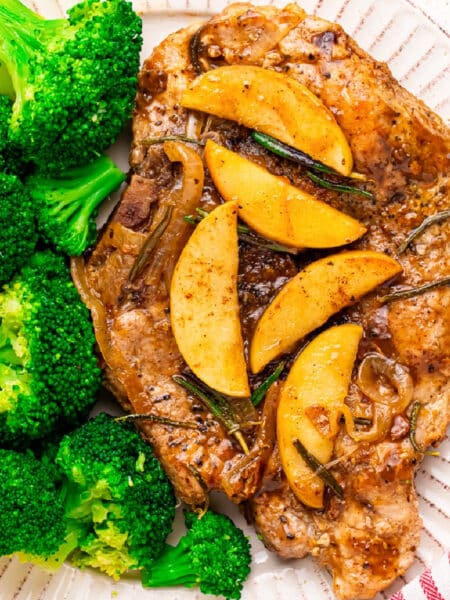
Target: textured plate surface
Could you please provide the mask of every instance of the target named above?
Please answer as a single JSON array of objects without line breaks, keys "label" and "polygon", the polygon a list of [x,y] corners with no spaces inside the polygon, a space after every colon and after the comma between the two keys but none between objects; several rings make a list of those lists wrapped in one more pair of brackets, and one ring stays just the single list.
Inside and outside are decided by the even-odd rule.
[{"label": "textured plate surface", "polygon": [[[304,0],[298,2],[307,11],[340,23],[357,42],[377,59],[388,63],[397,79],[409,90],[422,99],[448,122],[450,122],[450,6],[448,0]],[[0,558],[0,600],[151,600],[187,600],[211,598],[192,590],[174,589],[143,590],[139,582],[130,578],[117,583],[102,575],[87,570],[82,572],[65,564],[57,574],[51,574],[31,565],[19,563],[17,559]],[[220,497],[215,497],[212,504],[229,515],[250,535],[253,552],[252,574],[244,589],[243,600],[284,600],[290,595],[298,600],[333,600],[330,577],[310,559],[285,562],[268,552],[240,516],[236,508]],[[424,528],[415,561],[405,576],[399,579],[385,592],[377,596],[376,600],[386,598],[438,559],[450,544],[450,436],[440,445],[440,457],[426,457],[418,471],[416,482]],[[144,21],[144,42],[143,58],[169,33],[208,14],[220,11],[228,3],[224,0],[134,0],[135,8],[142,12]],[[74,0],[29,0],[28,4],[47,17],[61,17]],[[127,141],[121,141],[111,152],[116,161],[125,167],[128,153]],[[255,4],[271,4],[283,5],[288,2],[255,0]]]}]

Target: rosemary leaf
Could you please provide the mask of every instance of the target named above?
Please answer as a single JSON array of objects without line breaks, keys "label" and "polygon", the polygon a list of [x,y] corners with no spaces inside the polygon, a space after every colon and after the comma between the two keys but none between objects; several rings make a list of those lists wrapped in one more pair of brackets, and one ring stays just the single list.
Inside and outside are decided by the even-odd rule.
[{"label": "rosemary leaf", "polygon": [[[242,241],[255,246],[271,250],[277,252],[282,252],[297,255],[299,251],[298,249],[286,246],[259,236],[252,231],[246,224],[238,223],[237,228],[239,239]],[[196,211],[197,215],[186,215],[183,219],[191,225],[195,225],[210,213],[205,210],[197,207]]]},{"label": "rosemary leaf", "polygon": [[184,221],[193,226],[196,226],[198,222],[194,216],[192,215],[186,215],[182,218],[184,218]]},{"label": "rosemary leaf", "polygon": [[307,449],[298,439],[294,439],[293,443],[297,451],[308,466],[319,478],[323,480],[326,485],[340,498],[343,499],[344,495],[344,491],[341,485],[337,481],[330,471],[324,467],[320,461],[312,454]]},{"label": "rosemary leaf", "polygon": [[[331,174],[342,177],[345,177],[332,168],[314,159],[309,155],[264,133],[252,131],[252,138],[266,149],[283,158],[290,160],[316,172]],[[363,181],[369,180],[366,175],[357,172],[353,172],[345,178]]]},{"label": "rosemary leaf", "polygon": [[361,195],[369,198],[373,198],[373,194],[370,192],[350,185],[335,183],[321,177],[316,174],[310,170],[307,170],[307,174],[310,179],[315,183],[320,186],[324,188],[329,189],[336,191],[354,194]]},{"label": "rosemary leaf", "polygon": [[168,135],[170,136],[165,136],[154,138],[147,138],[139,142],[146,146],[150,146],[163,143],[166,141],[178,141],[195,144],[202,146],[206,143],[198,139],[180,135]]},{"label": "rosemary leaf", "polygon": [[115,421],[119,422],[141,420],[149,421],[171,426],[190,429],[198,429],[198,424],[193,422],[187,421],[179,421],[153,414],[128,414],[123,416],[115,418]]},{"label": "rosemary leaf", "polygon": [[257,247],[268,249],[273,251],[297,255],[299,251],[295,248],[290,247],[279,244],[266,239],[252,233],[239,232],[239,225],[238,230],[239,239],[244,242]]},{"label": "rosemary leaf", "polygon": [[233,411],[227,399],[223,396],[211,390],[211,395],[205,392],[201,385],[196,382],[192,381],[186,376],[173,375],[174,381],[199,398],[218,420],[227,430],[230,435],[233,435],[240,445],[246,455],[249,451],[245,438],[240,430],[240,425],[233,416]]},{"label": "rosemary leaf", "polygon": [[421,454],[433,456],[439,456],[439,452],[435,451],[426,450],[422,450],[419,446],[416,439],[416,435],[417,423],[420,411],[423,405],[419,401],[415,401],[412,406],[410,420],[410,427],[409,438],[412,446],[415,451]]},{"label": "rosemary leaf", "polygon": [[173,210],[173,206],[165,206],[163,212],[163,214],[159,222],[149,235],[143,246],[132,267],[128,279],[131,284],[142,272],[148,260],[170,222]]},{"label": "rosemary leaf", "polygon": [[424,219],[420,225],[416,228],[412,230],[402,244],[398,248],[397,253],[401,254],[405,251],[412,241],[422,233],[425,229],[434,224],[450,218],[450,210],[444,210],[428,217]]},{"label": "rosemary leaf", "polygon": [[277,366],[273,373],[268,376],[254,391],[251,396],[251,400],[254,406],[259,405],[261,401],[265,398],[267,392],[271,385],[276,381],[277,381],[284,369],[286,362],[282,360]]},{"label": "rosemary leaf", "polygon": [[302,165],[303,166],[327,173],[334,173],[334,170],[319,162],[314,160],[311,156],[280,141],[273,137],[263,133],[255,131],[252,131],[251,135],[254,140],[268,150],[281,157],[292,161]]},{"label": "rosemary leaf", "polygon": [[398,300],[411,298],[422,294],[434,289],[450,285],[450,275],[445,277],[437,280],[423,285],[418,287],[402,290],[396,291],[389,294],[383,296],[379,298],[379,301],[384,304],[385,303]]}]

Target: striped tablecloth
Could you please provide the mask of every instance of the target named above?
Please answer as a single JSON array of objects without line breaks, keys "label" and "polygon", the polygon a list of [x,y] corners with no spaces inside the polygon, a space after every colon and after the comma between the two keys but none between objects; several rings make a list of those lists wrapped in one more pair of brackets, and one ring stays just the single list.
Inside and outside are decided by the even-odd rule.
[{"label": "striped tablecloth", "polygon": [[391,596],[390,600],[450,600],[450,552],[448,552],[431,568],[425,571],[402,589]]}]

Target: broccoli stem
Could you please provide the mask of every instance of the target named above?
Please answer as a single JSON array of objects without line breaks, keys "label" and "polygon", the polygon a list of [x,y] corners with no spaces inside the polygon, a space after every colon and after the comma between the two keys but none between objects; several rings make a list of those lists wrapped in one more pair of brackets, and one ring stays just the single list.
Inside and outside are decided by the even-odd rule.
[{"label": "broccoli stem", "polygon": [[95,238],[96,229],[94,220],[100,203],[124,181],[125,175],[108,156],[102,156],[93,163],[68,170],[56,178],[50,178],[40,175],[33,176],[28,179],[27,184],[30,194],[39,206],[38,217],[38,226],[44,236],[60,250],[70,255],[80,255]]},{"label": "broccoli stem", "polygon": [[48,179],[49,190],[54,185],[61,200],[59,204],[55,204],[50,212],[60,220],[70,222],[70,228],[80,233],[86,229],[89,220],[103,200],[124,181],[124,174],[108,157],[104,156],[94,163],[66,171],[63,177],[54,180]]},{"label": "broccoli stem", "polygon": [[189,534],[181,539],[177,546],[172,546],[168,544],[162,554],[153,564],[150,571],[143,576],[143,585],[147,587],[162,587],[182,585],[189,587],[195,586],[199,583],[197,575],[194,570],[192,565],[189,551],[191,542]]}]

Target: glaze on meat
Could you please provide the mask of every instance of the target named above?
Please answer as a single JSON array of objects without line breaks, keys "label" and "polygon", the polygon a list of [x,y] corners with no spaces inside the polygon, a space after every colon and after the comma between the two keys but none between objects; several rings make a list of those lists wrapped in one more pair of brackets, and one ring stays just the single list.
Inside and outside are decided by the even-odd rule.
[{"label": "glaze on meat", "polygon": [[[351,248],[379,250],[395,257],[399,243],[426,217],[449,207],[448,185],[450,136],[441,120],[396,82],[386,65],[375,62],[337,25],[308,15],[294,3],[282,9],[235,4],[203,25],[193,25],[171,35],[155,49],[142,68],[133,127],[133,144],[130,155],[131,177],[129,185],[90,256],[73,262],[74,278],[87,305],[91,309],[108,385],[128,410],[199,423],[196,431],[150,423],[141,424],[143,434],[151,441],[181,499],[192,505],[203,503],[209,490],[225,490],[234,501],[243,502],[243,508],[268,547],[287,558],[313,554],[333,575],[335,594],[343,600],[371,598],[408,569],[419,541],[421,525],[413,483],[414,470],[423,455],[414,451],[409,438],[409,412],[398,416],[386,438],[376,443],[355,443],[342,429],[336,442],[333,472],[345,490],[344,501],[328,496],[323,512],[306,509],[293,495],[282,472],[276,445],[270,456],[247,465],[243,477],[228,477],[244,464],[242,451],[202,405],[173,382],[172,376],[186,369],[170,330],[169,299],[164,279],[156,283],[143,276],[130,287],[127,276],[148,234],[156,210],[182,182],[182,171],[165,157],[161,145],[148,144],[150,140],[170,134],[200,139],[211,137],[363,222],[369,232]],[[182,91],[199,70],[227,64],[252,64],[283,72],[308,86],[331,109],[350,143],[356,170],[369,176],[366,188],[374,193],[374,199],[332,192],[315,186],[300,167],[271,155],[254,143],[246,129],[228,121],[184,110],[179,103]],[[378,351],[406,366],[414,381],[414,400],[422,404],[415,438],[422,449],[443,438],[449,420],[450,374],[450,289],[442,287],[423,295],[381,306],[377,298],[378,291],[332,319],[333,324],[348,321],[363,324],[365,334],[359,350],[358,362],[370,351]],[[240,251],[239,293],[244,334],[247,344],[258,318],[280,287],[304,265],[325,253],[307,251],[294,258],[243,244]],[[428,228],[399,259],[405,271],[392,287],[413,287],[442,278],[450,273],[450,223],[446,221]],[[207,174],[201,205],[209,210],[221,201]],[[367,400],[353,381],[347,403],[368,412]],[[189,48],[195,34],[195,65]]]}]

